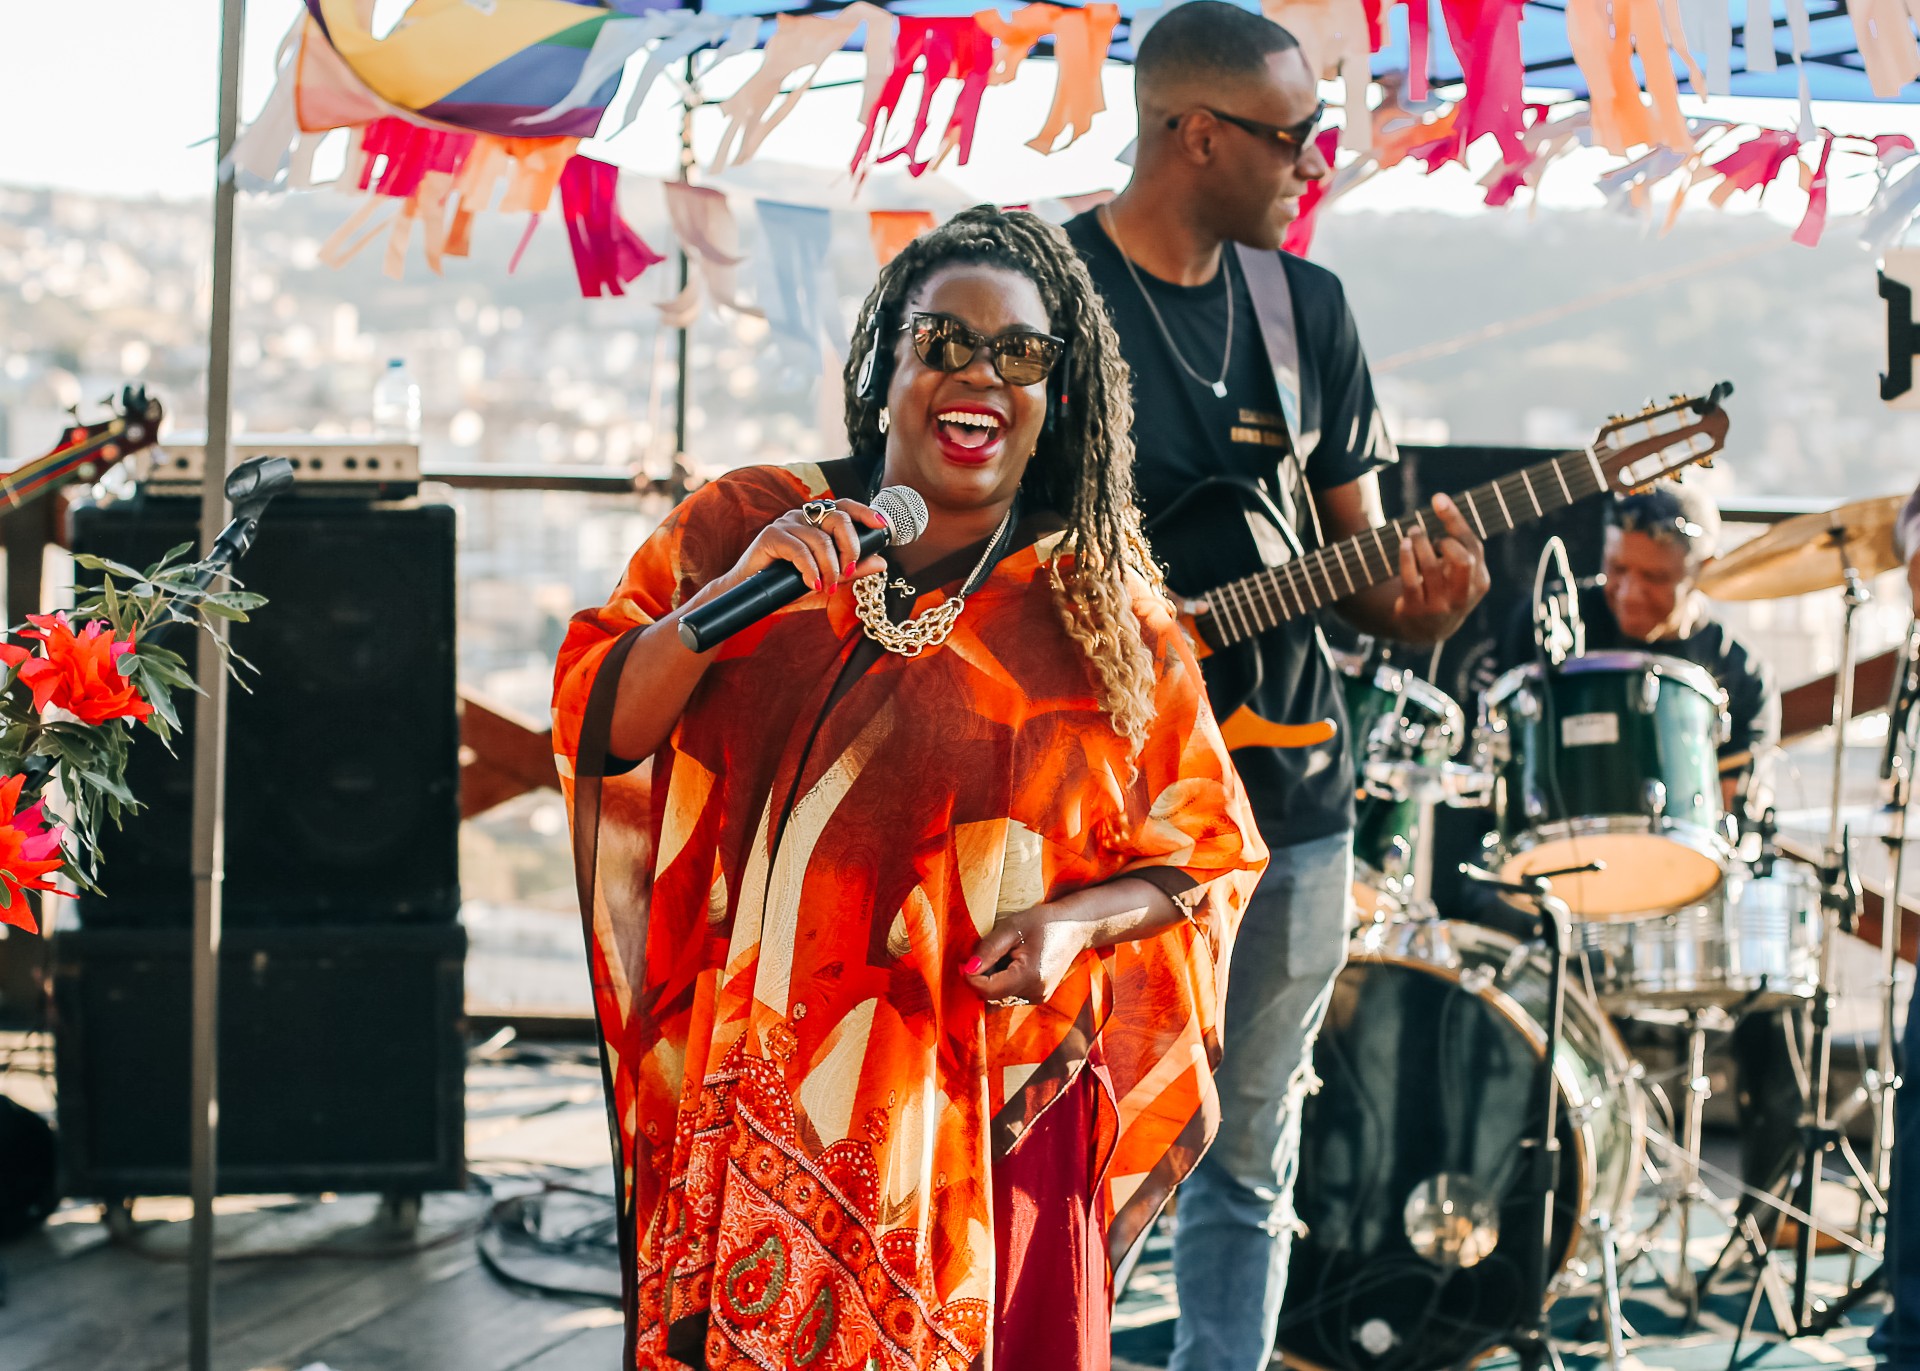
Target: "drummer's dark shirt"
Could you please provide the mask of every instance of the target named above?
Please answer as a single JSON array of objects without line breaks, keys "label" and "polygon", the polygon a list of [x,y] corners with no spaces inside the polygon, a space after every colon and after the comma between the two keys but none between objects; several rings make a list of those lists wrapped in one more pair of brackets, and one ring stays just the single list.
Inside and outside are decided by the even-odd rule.
[{"label": "drummer's dark shirt", "polygon": [[[1294,462],[1272,370],[1243,272],[1227,267],[1235,295],[1231,353],[1226,355],[1228,396],[1219,399],[1185,372],[1167,340],[1170,333],[1181,354],[1209,379],[1220,374],[1227,338],[1227,281],[1184,287],[1139,271],[1137,280],[1091,210],[1066,224],[1067,235],[1084,259],[1116,329],[1132,377],[1137,502],[1149,522],[1205,478],[1235,476],[1263,483],[1307,546],[1315,544],[1308,492],[1342,486],[1398,459],[1380,416],[1358,331],[1338,278],[1322,267],[1283,254],[1301,352],[1301,428],[1305,462]],[[1264,679],[1251,704],[1257,715],[1276,722],[1305,723],[1328,717],[1341,721],[1341,736],[1311,748],[1246,748],[1233,753],[1262,836],[1273,847],[1328,837],[1353,826],[1354,775],[1339,679],[1313,616],[1292,621],[1259,638]]]},{"label": "drummer's dark shirt", "polygon": [[[1587,652],[1642,651],[1678,658],[1703,667],[1727,693],[1732,726],[1730,738],[1718,749],[1721,757],[1758,752],[1778,742],[1781,727],[1780,694],[1771,669],[1718,622],[1704,617],[1688,637],[1649,643],[1629,638],[1620,629],[1606,601],[1603,584],[1581,589],[1579,601]],[[1501,671],[1535,660],[1531,605],[1520,605],[1502,641],[1499,664]]]}]

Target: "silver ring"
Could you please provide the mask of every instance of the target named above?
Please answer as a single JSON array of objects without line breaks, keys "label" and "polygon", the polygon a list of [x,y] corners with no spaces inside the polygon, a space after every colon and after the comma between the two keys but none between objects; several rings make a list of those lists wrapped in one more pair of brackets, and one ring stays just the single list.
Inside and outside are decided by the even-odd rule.
[{"label": "silver ring", "polygon": [[1032,1003],[1029,999],[1019,996],[1008,996],[989,1000],[988,1004],[998,1007],[1028,1006]]},{"label": "silver ring", "polygon": [[806,523],[814,527],[820,527],[829,513],[833,512],[838,508],[833,502],[822,500],[811,500],[802,505],[801,514]]}]

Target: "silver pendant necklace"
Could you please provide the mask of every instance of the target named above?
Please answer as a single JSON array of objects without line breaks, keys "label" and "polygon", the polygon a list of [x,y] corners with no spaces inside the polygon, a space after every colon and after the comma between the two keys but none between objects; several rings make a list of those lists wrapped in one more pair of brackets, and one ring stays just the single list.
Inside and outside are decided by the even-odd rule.
[{"label": "silver pendant necklace", "polygon": [[1188,363],[1168,329],[1151,295],[1146,288],[1122,243],[1109,207],[1104,205],[1097,211],[1101,221],[1121,256],[1129,275],[1145,302],[1164,340],[1178,364],[1197,383],[1209,389],[1216,398],[1225,399],[1228,393],[1226,378],[1230,370],[1234,322],[1234,293],[1230,267],[1231,252],[1223,248],[1221,255],[1221,275],[1226,289],[1226,337],[1219,379],[1210,381],[1199,373]]}]

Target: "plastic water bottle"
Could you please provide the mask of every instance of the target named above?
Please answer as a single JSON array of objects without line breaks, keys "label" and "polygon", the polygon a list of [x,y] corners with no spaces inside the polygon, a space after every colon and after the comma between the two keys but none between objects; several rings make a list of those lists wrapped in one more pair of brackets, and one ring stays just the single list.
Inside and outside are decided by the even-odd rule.
[{"label": "plastic water bottle", "polygon": [[400,438],[417,443],[420,437],[421,423],[421,394],[419,385],[413,380],[401,358],[390,358],[375,385],[373,396],[373,424],[379,436],[387,438]]}]

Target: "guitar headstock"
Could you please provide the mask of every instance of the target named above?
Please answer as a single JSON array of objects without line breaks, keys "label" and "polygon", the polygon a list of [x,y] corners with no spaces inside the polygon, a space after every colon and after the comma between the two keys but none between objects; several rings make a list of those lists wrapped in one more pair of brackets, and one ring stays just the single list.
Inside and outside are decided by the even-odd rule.
[{"label": "guitar headstock", "polygon": [[86,424],[74,423],[65,430],[56,452],[63,452],[86,444],[103,464],[109,464],[155,444],[164,410],[157,397],[150,397],[143,386],[127,385],[117,398],[109,396],[104,402],[110,411],[108,418]]},{"label": "guitar headstock", "polygon": [[1621,494],[1645,486],[1662,477],[1673,475],[1690,465],[1705,464],[1724,447],[1730,420],[1721,402],[1732,393],[1732,384],[1724,381],[1700,396],[1675,396],[1665,403],[1650,404],[1635,415],[1617,416],[1600,428],[1589,450],[1606,477],[1608,490]]}]

